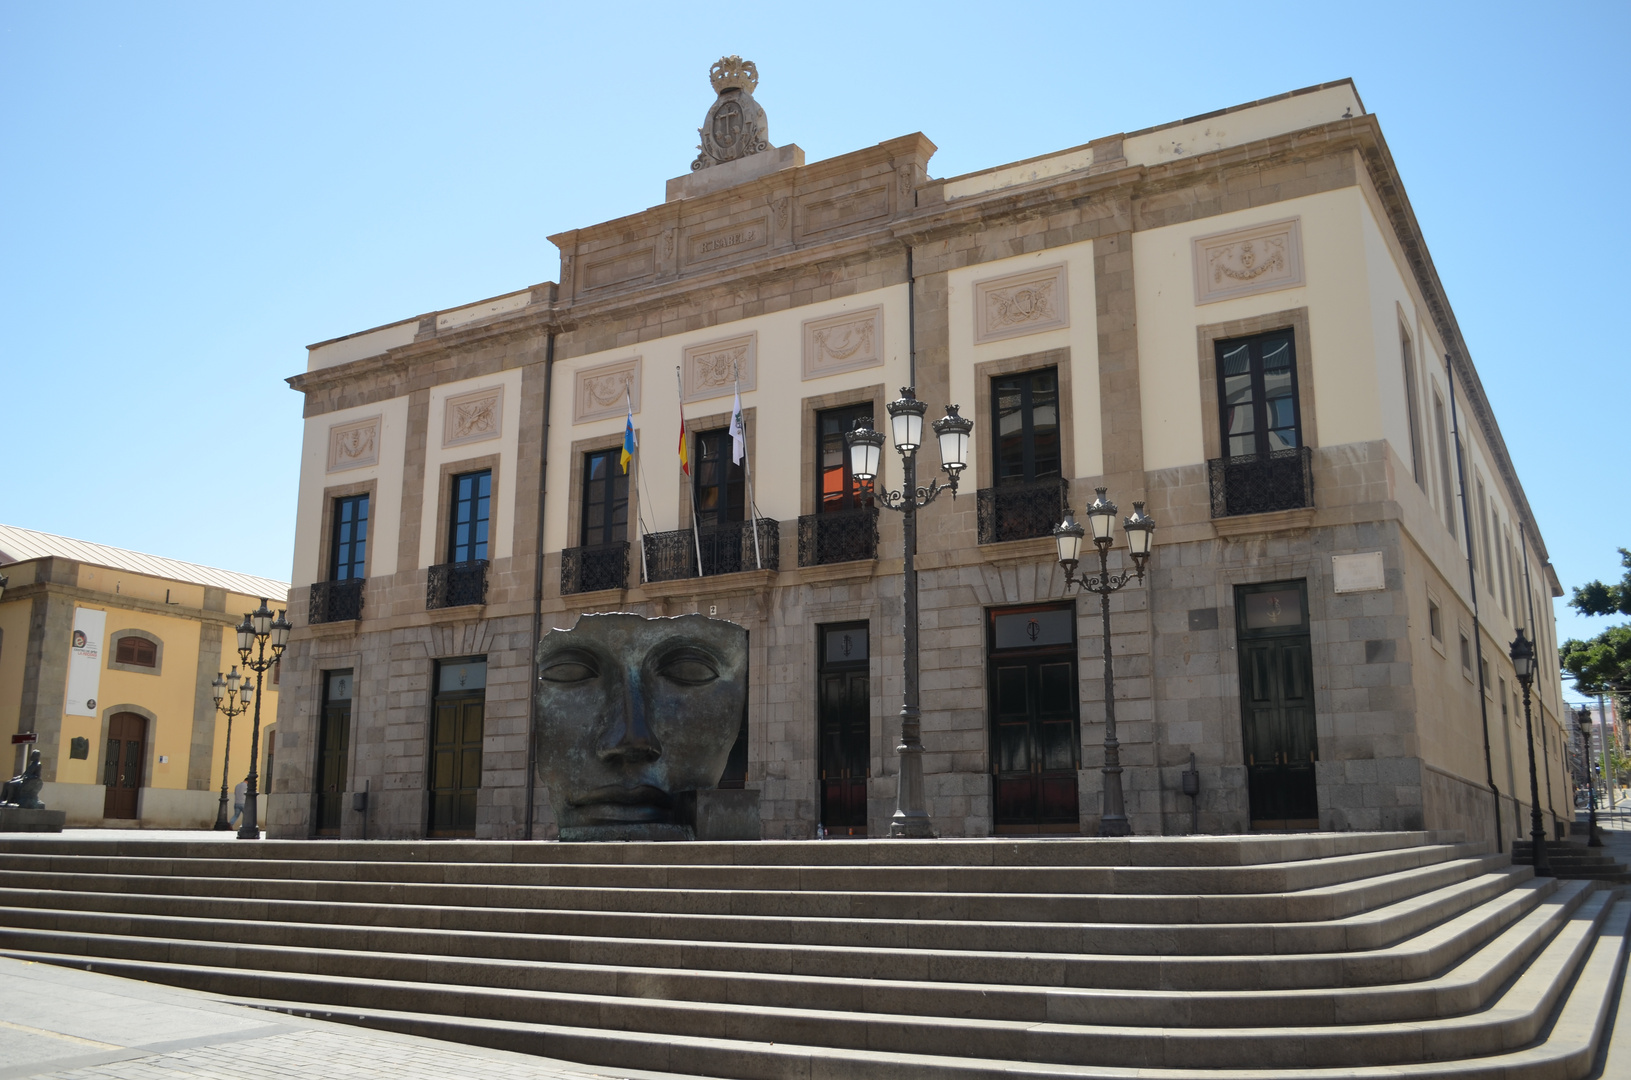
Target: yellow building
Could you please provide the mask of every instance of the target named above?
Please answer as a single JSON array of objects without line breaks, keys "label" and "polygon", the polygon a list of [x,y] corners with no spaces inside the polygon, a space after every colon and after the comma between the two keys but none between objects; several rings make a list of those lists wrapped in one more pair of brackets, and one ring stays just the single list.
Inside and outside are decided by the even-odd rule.
[{"label": "yellow building", "polygon": [[[224,768],[231,787],[248,773],[253,711],[232,721],[231,761],[226,760],[229,721],[217,710],[211,686],[218,675],[240,664],[234,627],[265,598],[274,611],[287,601],[286,583],[0,524],[0,573],[6,580],[0,599],[0,730],[36,736],[36,741],[16,743],[12,772],[21,771],[29,745],[41,750],[44,805],[67,813],[67,825],[209,828],[216,820]],[[261,773],[270,774],[268,758],[275,754],[278,671],[275,667],[262,681]]]}]

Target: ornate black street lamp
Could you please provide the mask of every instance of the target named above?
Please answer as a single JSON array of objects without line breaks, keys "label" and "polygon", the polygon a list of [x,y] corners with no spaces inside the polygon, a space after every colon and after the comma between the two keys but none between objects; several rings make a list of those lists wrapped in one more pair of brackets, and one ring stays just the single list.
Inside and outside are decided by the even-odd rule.
[{"label": "ornate black street lamp", "polygon": [[1146,561],[1150,555],[1155,522],[1143,512],[1144,502],[1134,502],[1134,514],[1122,521],[1135,569],[1113,576],[1108,569],[1108,553],[1114,543],[1113,531],[1118,508],[1106,498],[1106,488],[1098,487],[1096,500],[1086,511],[1100,563],[1099,575],[1079,577],[1075,575],[1086,530],[1074,521],[1068,508],[1063,522],[1053,530],[1059,561],[1065,572],[1067,594],[1071,586],[1100,595],[1101,606],[1104,670],[1105,726],[1103,777],[1103,803],[1099,832],[1100,836],[1127,836],[1131,831],[1125,810],[1114,702],[1114,682],[1110,619],[1110,596],[1135,578],[1142,583]]},{"label": "ornate black street lamp", "polygon": [[1582,705],[1576,714],[1577,723],[1582,736],[1583,754],[1583,762],[1588,792],[1589,815],[1588,820],[1588,847],[1603,847],[1596,820],[1597,807],[1592,746],[1592,717],[1588,706]]},{"label": "ornate black street lamp", "polygon": [[1547,851],[1543,818],[1540,806],[1531,709],[1531,687],[1534,676],[1535,649],[1533,644],[1526,636],[1524,629],[1520,628],[1509,649],[1509,655],[1522,688],[1532,805],[1531,822],[1532,864],[1537,876],[1552,874]]},{"label": "ornate black street lamp", "polygon": [[[257,808],[258,750],[262,677],[280,658],[286,646],[291,627],[281,609],[274,620],[265,598],[261,598],[259,609],[245,615],[243,623],[237,627],[238,649],[243,666],[255,673],[253,704],[254,709],[250,766],[246,780],[247,786],[243,823],[237,834],[239,839],[260,839]],[[271,656],[267,655],[270,638]]]},{"label": "ornate black street lamp", "polygon": [[[932,502],[942,491],[950,489],[955,497],[959,474],[966,466],[967,442],[974,422],[958,415],[958,405],[947,405],[947,415],[933,424],[949,483],[920,488],[916,481],[916,454],[921,445],[926,404],[915,399],[915,387],[903,387],[901,398],[887,404],[895,447],[904,462],[902,491],[872,491],[876,505],[903,513],[904,582],[903,587],[904,618],[903,703],[901,710],[901,740],[897,748],[899,763],[897,806],[889,831],[892,837],[931,838],[935,835],[932,820],[926,811],[923,778],[920,700],[917,579],[915,569],[916,511]],[[868,484],[878,475],[883,436],[871,428],[871,418],[863,418],[845,435],[854,479]]]},{"label": "ornate black street lamp", "polygon": [[231,827],[227,812],[229,776],[230,748],[233,719],[247,711],[256,698],[255,687],[240,676],[237,667],[233,666],[229,674],[224,676],[218,671],[217,677],[212,684],[214,702],[218,710],[227,717],[226,744],[223,763],[223,778],[216,822],[212,828],[216,831],[228,831]]}]

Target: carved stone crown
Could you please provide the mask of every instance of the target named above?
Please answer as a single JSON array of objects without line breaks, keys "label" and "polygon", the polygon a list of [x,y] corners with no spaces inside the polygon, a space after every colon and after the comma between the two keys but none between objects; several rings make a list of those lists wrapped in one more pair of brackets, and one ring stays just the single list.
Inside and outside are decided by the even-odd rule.
[{"label": "carved stone crown", "polygon": [[759,79],[755,62],[743,60],[739,55],[732,55],[720,59],[710,67],[710,80],[715,91],[722,94],[729,89],[744,89],[750,94],[756,89]]}]

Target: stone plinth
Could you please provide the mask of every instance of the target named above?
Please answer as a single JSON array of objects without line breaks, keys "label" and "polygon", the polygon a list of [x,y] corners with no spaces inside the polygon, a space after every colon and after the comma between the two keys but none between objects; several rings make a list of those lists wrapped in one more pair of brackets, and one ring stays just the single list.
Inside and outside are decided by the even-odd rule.
[{"label": "stone plinth", "polygon": [[0,832],[62,832],[66,816],[65,811],[45,809],[27,809],[16,807],[0,807]]},{"label": "stone plinth", "polygon": [[800,167],[805,164],[805,152],[795,144],[787,144],[671,179],[667,181],[665,202],[693,198],[787,168]]},{"label": "stone plinth", "polygon": [[705,841],[732,840],[758,840],[762,837],[758,790],[747,789],[715,789],[683,793],[681,797],[681,814],[690,818],[694,825],[696,839]]}]

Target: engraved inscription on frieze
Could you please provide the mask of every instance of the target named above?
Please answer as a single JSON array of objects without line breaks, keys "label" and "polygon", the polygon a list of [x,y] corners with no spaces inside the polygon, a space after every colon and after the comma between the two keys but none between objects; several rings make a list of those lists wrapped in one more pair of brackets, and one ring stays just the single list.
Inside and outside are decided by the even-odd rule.
[{"label": "engraved inscription on frieze", "polygon": [[641,411],[641,386],[642,362],[640,356],[579,370],[574,373],[573,398],[573,423],[578,424],[625,414],[631,400],[634,413]]},{"label": "engraved inscription on frieze", "polygon": [[1063,263],[1035,270],[977,282],[974,287],[975,341],[980,343],[1025,335],[1069,326],[1068,287],[1067,268]]},{"label": "engraved inscription on frieze", "polygon": [[802,324],[803,350],[802,379],[807,380],[834,374],[878,366],[883,363],[882,344],[883,309],[881,305],[818,319],[808,320]]},{"label": "engraved inscription on frieze", "polygon": [[682,373],[685,401],[690,402],[731,395],[735,386],[745,393],[756,388],[756,332],[703,343],[688,347],[683,351]]},{"label": "engraved inscription on frieze", "polygon": [[1204,304],[1234,297],[1295,287],[1303,284],[1299,219],[1292,218],[1249,228],[1195,238],[1192,242],[1196,304]]},{"label": "engraved inscription on frieze", "polygon": [[329,430],[328,458],[326,471],[330,473],[377,464],[379,457],[379,445],[381,417],[377,415],[366,419],[332,426]]},{"label": "engraved inscription on frieze", "polygon": [[495,386],[447,397],[444,409],[442,446],[448,447],[498,438],[501,434],[503,403],[503,386]]},{"label": "engraved inscription on frieze", "polygon": [[736,254],[754,250],[766,245],[769,238],[769,221],[767,216],[722,229],[718,229],[690,237],[687,244],[688,261],[694,263],[722,259]]}]

